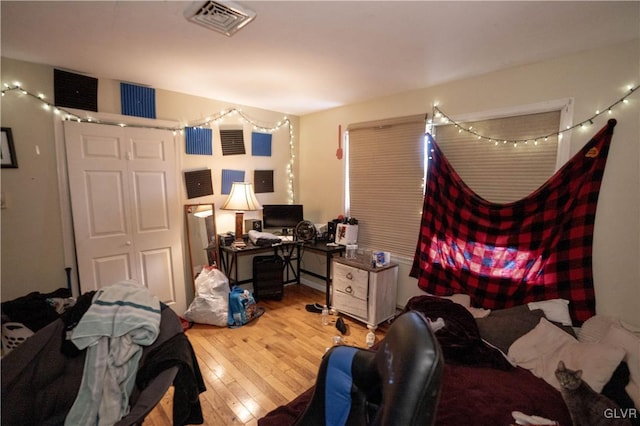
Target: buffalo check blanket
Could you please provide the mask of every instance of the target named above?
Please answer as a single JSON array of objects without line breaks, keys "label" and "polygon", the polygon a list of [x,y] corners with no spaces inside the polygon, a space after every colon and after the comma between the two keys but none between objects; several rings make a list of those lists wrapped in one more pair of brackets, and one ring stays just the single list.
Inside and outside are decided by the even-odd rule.
[{"label": "buffalo check blanket", "polygon": [[491,309],[500,309],[534,301],[561,298],[570,301],[570,312],[576,326],[595,314],[595,300],[592,271],[592,243],[597,200],[611,140],[616,121],[612,119],[573,157],[542,186],[524,199],[508,204],[492,203],[478,196],[463,182],[444,156],[432,136],[428,136],[432,155],[428,166],[426,190],[419,238],[410,275],[418,279],[418,287],[434,295],[469,294],[475,306]]}]

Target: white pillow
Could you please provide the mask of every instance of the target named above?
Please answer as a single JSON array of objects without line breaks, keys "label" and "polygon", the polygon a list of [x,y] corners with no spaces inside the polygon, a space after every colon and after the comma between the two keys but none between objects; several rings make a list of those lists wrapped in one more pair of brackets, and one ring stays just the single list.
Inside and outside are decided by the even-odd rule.
[{"label": "white pillow", "polygon": [[540,322],[533,330],[516,340],[509,349],[508,356],[511,361],[521,367],[529,370],[535,375],[559,390],[560,385],[554,373],[561,359],[569,369],[583,371],[582,379],[597,392],[601,392],[603,387],[610,379],[613,373],[625,356],[625,351],[620,348],[597,343],[581,343],[571,336],[549,322],[545,318],[541,318]]},{"label": "white pillow", "polygon": [[630,374],[629,382],[625,389],[627,393],[633,401],[636,408],[640,409],[640,339],[629,332],[615,325],[611,325],[606,334],[599,343],[608,346],[622,348],[625,352],[624,360],[628,366]]},{"label": "white pillow", "polygon": [[619,321],[607,316],[599,315],[595,315],[586,320],[578,330],[578,339],[582,342],[598,342],[605,336],[612,324],[619,324]]},{"label": "white pillow", "polygon": [[566,326],[571,326],[572,322],[569,311],[568,304],[569,306],[569,301],[564,299],[552,299],[544,301],[532,302],[527,304],[530,310],[541,309],[544,313],[546,318],[550,321],[560,323]]}]

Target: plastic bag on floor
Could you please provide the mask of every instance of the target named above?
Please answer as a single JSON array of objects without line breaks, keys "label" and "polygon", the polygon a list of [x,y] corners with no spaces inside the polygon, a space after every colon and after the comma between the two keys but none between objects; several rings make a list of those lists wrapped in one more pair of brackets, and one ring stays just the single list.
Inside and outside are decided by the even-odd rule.
[{"label": "plastic bag on floor", "polygon": [[197,277],[195,281],[196,293],[195,298],[183,315],[186,320],[197,323],[208,324],[217,326],[226,327],[228,318],[229,284],[227,277],[220,270],[213,268],[209,269],[205,268],[201,272]]},{"label": "plastic bag on floor", "polygon": [[229,328],[235,328],[240,327],[260,317],[265,311],[265,307],[258,307],[253,296],[248,290],[245,290],[235,285],[229,293],[228,324]]}]

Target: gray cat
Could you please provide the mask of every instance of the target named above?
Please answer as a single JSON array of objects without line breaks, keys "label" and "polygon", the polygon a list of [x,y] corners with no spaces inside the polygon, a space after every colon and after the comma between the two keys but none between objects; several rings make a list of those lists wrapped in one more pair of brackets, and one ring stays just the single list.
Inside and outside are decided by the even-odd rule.
[{"label": "gray cat", "polygon": [[630,420],[626,418],[622,418],[625,414],[618,405],[603,395],[593,390],[582,378],[582,370],[571,370],[565,367],[563,361],[559,361],[555,374],[561,386],[561,393],[569,412],[574,426],[631,426]]}]

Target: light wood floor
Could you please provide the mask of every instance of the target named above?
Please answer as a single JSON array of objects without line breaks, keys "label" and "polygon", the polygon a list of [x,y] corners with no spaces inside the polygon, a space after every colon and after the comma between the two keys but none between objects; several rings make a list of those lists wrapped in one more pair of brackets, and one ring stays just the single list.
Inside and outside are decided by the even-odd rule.
[{"label": "light wood floor", "polygon": [[[286,287],[282,301],[262,300],[258,304],[266,308],[265,315],[244,327],[233,329],[197,324],[186,333],[196,353],[201,371],[208,390],[200,395],[205,425],[257,425],[257,420],[278,406],[286,404],[314,384],[322,355],[333,343],[332,338],[341,334],[335,327],[336,316],[332,315],[330,326],[322,326],[320,314],[306,312],[305,304],[324,301],[325,294],[304,285],[291,285]],[[170,388],[166,395],[145,420],[144,425],[149,426],[171,425],[173,388]],[[365,337],[368,331],[364,324],[343,316],[349,331],[343,338],[345,344],[365,347]],[[376,341],[383,337],[388,326],[385,322],[376,331]]]}]

